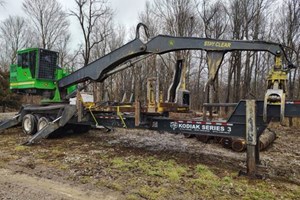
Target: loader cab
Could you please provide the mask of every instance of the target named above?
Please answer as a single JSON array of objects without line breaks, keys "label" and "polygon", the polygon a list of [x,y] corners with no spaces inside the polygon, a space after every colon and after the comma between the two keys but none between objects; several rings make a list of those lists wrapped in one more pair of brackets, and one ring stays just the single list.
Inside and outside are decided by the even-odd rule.
[{"label": "loader cab", "polygon": [[17,56],[18,60],[17,62],[17,66],[21,67],[24,69],[29,69],[31,77],[36,78],[42,80],[55,80],[55,72],[58,65],[58,54],[57,52],[41,49],[33,49],[35,50],[22,52],[22,51],[18,52]]},{"label": "loader cab", "polygon": [[20,50],[17,53],[17,63],[10,66],[10,89],[14,92],[19,93],[36,95],[40,95],[47,99],[53,99],[58,88],[57,89],[56,81],[62,78],[67,75],[67,72],[58,66],[58,62],[59,56],[58,52],[48,50],[39,48],[30,48],[26,49]]}]

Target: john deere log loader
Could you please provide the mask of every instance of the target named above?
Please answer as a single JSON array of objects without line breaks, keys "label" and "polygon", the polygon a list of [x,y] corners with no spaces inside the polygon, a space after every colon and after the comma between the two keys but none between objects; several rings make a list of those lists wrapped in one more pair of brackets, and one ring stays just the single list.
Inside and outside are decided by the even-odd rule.
[{"label": "john deere log loader", "polygon": [[[19,50],[17,53],[17,63],[10,66],[10,89],[14,92],[25,94],[38,95],[42,96],[44,102],[61,102],[62,100],[56,82],[69,74],[65,70],[58,66],[58,61],[59,57],[58,52],[48,50],[39,48],[29,48],[27,49]],[[68,88],[66,92],[72,92],[75,88],[74,86]]]}]

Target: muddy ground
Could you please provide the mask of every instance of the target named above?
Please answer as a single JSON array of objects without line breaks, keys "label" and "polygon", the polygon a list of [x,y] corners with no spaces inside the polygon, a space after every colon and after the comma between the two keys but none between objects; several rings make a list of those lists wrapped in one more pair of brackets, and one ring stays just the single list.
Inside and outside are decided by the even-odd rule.
[{"label": "muddy ground", "polygon": [[269,129],[276,132],[278,138],[267,150],[261,153],[261,160],[263,167],[259,167],[259,172],[264,175],[264,180],[254,180],[238,176],[238,171],[244,169],[246,154],[233,152],[232,150],[222,148],[219,144],[204,144],[194,139],[187,139],[182,136],[145,130],[133,130],[117,129],[113,132],[107,133],[100,130],[93,130],[83,134],[65,134],[55,138],[44,140],[39,143],[29,147],[19,145],[29,137],[24,136],[20,128],[11,129],[1,133],[0,142],[0,199],[298,199],[300,195],[300,130],[296,128],[284,127],[274,124]]}]

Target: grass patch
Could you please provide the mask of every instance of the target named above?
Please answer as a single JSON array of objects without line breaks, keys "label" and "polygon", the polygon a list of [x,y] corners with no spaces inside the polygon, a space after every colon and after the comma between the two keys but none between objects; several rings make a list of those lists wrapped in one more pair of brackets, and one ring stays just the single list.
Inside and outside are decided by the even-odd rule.
[{"label": "grass patch", "polygon": [[120,157],[117,157],[110,161],[113,168],[120,170],[123,172],[129,172],[134,171],[134,173],[144,174],[145,175],[151,177],[162,177],[167,179],[170,181],[174,182],[179,181],[182,176],[186,173],[186,168],[177,164],[174,160],[161,161],[161,160],[156,159],[153,157],[147,158],[143,158],[139,157],[139,159],[135,159],[135,160],[131,157],[124,158]]},{"label": "grass patch", "polygon": [[189,167],[178,163],[173,159],[167,160],[161,160],[154,157],[128,156],[130,157],[116,157],[111,160],[107,160],[110,164],[106,171],[110,174],[109,177],[113,176],[115,180],[103,180],[101,185],[118,191],[122,191],[125,195],[128,194],[125,199],[137,199],[141,198],[150,199],[170,199],[178,197],[178,190],[182,190],[182,198],[187,195],[191,198],[218,199],[274,199],[279,195],[286,199],[293,199],[300,193],[293,189],[289,192],[284,192],[276,190],[271,186],[269,182],[261,180],[251,181],[246,178],[239,178],[236,173],[224,171],[223,177],[219,177],[212,168],[205,165],[199,164],[193,167]]},{"label": "grass patch", "polygon": [[118,191],[122,191],[123,187],[118,183],[114,182],[110,183],[107,183],[105,186],[111,189]]},{"label": "grass patch", "polygon": [[154,200],[159,199],[165,199],[168,195],[168,190],[166,188],[162,187],[151,187],[146,185],[146,186],[141,187],[138,192],[138,194],[142,197],[146,199]]},{"label": "grass patch", "polygon": [[228,183],[232,183],[233,181],[232,177],[226,176],[221,179],[226,183],[227,182]]},{"label": "grass patch", "polygon": [[[243,199],[247,200],[272,199],[277,199],[278,191],[274,189],[270,183],[266,181],[262,180],[250,180],[246,178],[239,178],[233,174],[229,174],[221,178],[217,176],[214,172],[204,165],[197,165],[195,169],[197,178],[190,180],[188,185],[193,188],[197,191],[198,195],[205,199]],[[285,197],[282,199],[290,199]]]},{"label": "grass patch", "polygon": [[196,172],[200,178],[209,180],[213,180],[217,178],[217,177],[207,166],[199,164],[199,165],[196,166]]},{"label": "grass patch", "polygon": [[149,159],[145,160],[140,160],[138,163],[138,169],[140,170],[148,176],[153,177],[161,177],[166,178],[171,181],[174,182],[179,181],[182,176],[186,173],[186,168],[177,164],[174,160],[169,160],[163,161],[153,158],[155,157],[150,157]]},{"label": "grass patch", "polygon": [[24,151],[28,149],[28,147],[21,145],[19,145],[15,147],[15,151],[19,152],[20,151]]},{"label": "grass patch", "polygon": [[46,159],[52,156],[45,152],[36,152],[38,153],[34,154],[34,157],[38,159]]},{"label": "grass patch", "polygon": [[133,164],[129,162],[124,160],[124,159],[118,157],[116,158],[115,158],[111,161],[112,167],[123,171],[129,171],[130,168],[134,166]]},{"label": "grass patch", "polygon": [[91,177],[89,176],[82,176],[81,178],[80,176],[80,181],[82,184],[86,184],[91,182]]},{"label": "grass patch", "polygon": [[104,187],[103,186],[113,190],[119,191],[123,191],[124,189],[124,188],[121,184],[116,181],[111,181],[101,180],[96,182],[96,186],[100,187]]},{"label": "grass patch", "polygon": [[125,199],[128,200],[139,200],[140,198],[135,194],[129,194],[127,195],[126,195]]},{"label": "grass patch", "polygon": [[179,167],[181,166],[174,165],[172,168],[172,166],[169,168],[167,168],[167,171],[165,171],[166,176],[172,181],[175,182],[179,181],[182,176],[182,175],[186,173],[186,169],[183,167]]},{"label": "grass patch", "polygon": [[[293,184],[271,180],[266,181],[262,180],[249,180],[248,178],[240,177],[227,166],[220,163],[215,166],[207,166],[203,164],[195,164],[196,161],[188,162],[177,160],[176,155],[164,153],[152,156],[147,153],[138,152],[128,153],[118,151],[113,148],[109,148],[105,147],[105,143],[95,143],[88,146],[82,146],[83,142],[68,140],[68,145],[55,141],[56,145],[31,147],[19,146],[14,142],[4,141],[1,145],[2,156],[0,160],[0,167],[10,165],[10,160],[12,165],[18,164],[22,167],[33,168],[37,165],[55,169],[64,170],[61,176],[68,176],[63,179],[77,183],[93,185],[97,188],[109,188],[118,192],[124,195],[124,199],[130,200],[145,199],[255,199],[298,199],[300,195],[300,186]],[[31,158],[32,160],[27,161],[27,157]],[[15,141],[13,137],[8,139]]]},{"label": "grass patch", "polygon": [[69,166],[65,164],[61,164],[61,166],[60,164],[58,168],[61,170],[64,170],[65,171],[69,169]]}]

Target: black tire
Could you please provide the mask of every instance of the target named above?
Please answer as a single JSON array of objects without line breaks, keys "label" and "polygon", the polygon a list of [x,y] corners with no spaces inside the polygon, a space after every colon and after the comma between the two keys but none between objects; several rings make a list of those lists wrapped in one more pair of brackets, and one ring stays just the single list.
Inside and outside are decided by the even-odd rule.
[{"label": "black tire", "polygon": [[32,135],[36,133],[37,131],[37,120],[34,116],[34,115],[31,114],[27,114],[23,117],[22,122],[22,129],[24,133],[28,135]]},{"label": "black tire", "polygon": [[49,119],[45,117],[40,117],[42,118],[39,118],[37,125],[37,131],[39,131],[43,128],[48,124],[49,124]]}]

